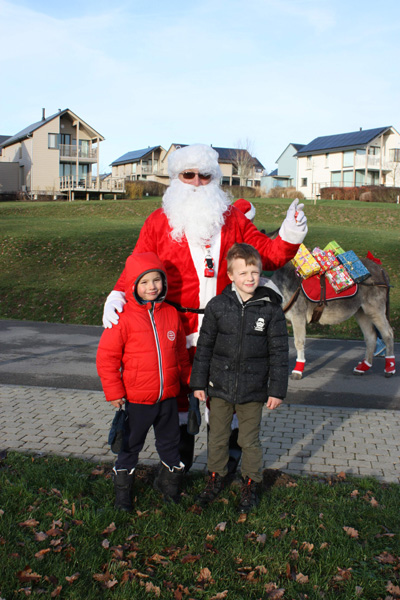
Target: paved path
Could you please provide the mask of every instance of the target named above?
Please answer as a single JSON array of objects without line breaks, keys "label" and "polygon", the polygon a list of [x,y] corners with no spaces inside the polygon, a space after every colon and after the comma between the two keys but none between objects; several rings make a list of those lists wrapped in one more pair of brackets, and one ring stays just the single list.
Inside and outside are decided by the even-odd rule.
[{"label": "paved path", "polygon": [[[351,370],[363,356],[363,342],[354,341],[308,339],[306,350],[307,361],[304,379],[300,381],[290,381],[287,402],[275,411],[264,410],[262,429],[262,445],[264,449],[264,468],[277,468],[290,473],[338,473],[343,471],[357,475],[371,475],[390,482],[400,482],[400,375],[387,379],[383,376],[384,359],[376,358],[370,372],[362,377],[355,377]],[[0,450],[13,449],[25,452],[48,453],[80,457],[97,462],[112,462],[115,458],[107,444],[108,431],[115,410],[105,402],[95,367],[95,355],[102,328],[98,327],[2,320],[0,327]],[[204,425],[196,438],[195,469],[206,470],[206,433]],[[153,464],[159,461],[151,435],[140,456],[140,462]],[[290,339],[290,363],[294,366],[296,352]],[[395,343],[395,352],[399,355],[400,345]]]},{"label": "paved path", "polygon": [[[351,475],[374,476],[384,481],[400,483],[400,411],[295,405],[285,404],[275,411],[270,412],[264,409],[261,440],[264,451],[264,468],[276,468],[289,473],[304,474],[334,474],[343,471]],[[17,451],[80,457],[95,462],[111,462],[115,459],[107,444],[107,434],[115,410],[104,401],[102,392],[82,390],[6,385],[0,385],[0,449],[12,449]],[[194,469],[206,470],[206,433],[204,423],[196,440]],[[140,456],[140,463],[154,464],[158,462],[153,436],[150,435]]]}]

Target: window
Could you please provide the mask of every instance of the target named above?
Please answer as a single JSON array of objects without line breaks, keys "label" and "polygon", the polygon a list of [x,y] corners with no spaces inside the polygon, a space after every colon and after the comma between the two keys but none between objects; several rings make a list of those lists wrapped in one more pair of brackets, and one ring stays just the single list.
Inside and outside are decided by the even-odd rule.
[{"label": "window", "polygon": [[339,171],[333,171],[335,172],[331,172],[331,185],[334,186],[340,186],[341,182],[341,172]]},{"label": "window", "polygon": [[355,184],[356,186],[360,186],[364,185],[365,173],[363,170],[356,170],[355,177]]},{"label": "window", "polygon": [[379,156],[380,154],[380,149],[381,148],[372,146],[368,148],[368,154],[370,155]]},{"label": "window", "polygon": [[326,153],[325,156],[325,168],[329,168],[329,153]]},{"label": "window", "polygon": [[353,186],[353,171],[344,171],[343,174],[343,185],[349,187],[349,186]]},{"label": "window", "polygon": [[343,153],[343,167],[352,167],[354,162],[354,152],[352,151],[347,151]]},{"label": "window", "polygon": [[307,156],[307,169],[311,169],[312,167],[312,158],[311,156]]},{"label": "window", "polygon": [[58,134],[50,133],[48,135],[48,148],[51,149],[57,149],[58,147]]},{"label": "window", "polygon": [[226,176],[223,176],[221,179],[221,185],[230,185],[230,178]]},{"label": "window", "polygon": [[301,181],[301,187],[307,187],[307,178],[302,178]]},{"label": "window", "polygon": [[[400,149],[392,149],[389,151],[390,159],[393,162],[400,162]],[[1,153],[1,148],[0,150],[0,155]]]}]

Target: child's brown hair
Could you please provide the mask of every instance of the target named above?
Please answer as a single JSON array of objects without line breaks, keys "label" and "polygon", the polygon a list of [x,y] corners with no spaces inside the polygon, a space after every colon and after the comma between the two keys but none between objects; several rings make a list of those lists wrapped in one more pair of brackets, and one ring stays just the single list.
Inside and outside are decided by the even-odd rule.
[{"label": "child's brown hair", "polygon": [[229,250],[227,254],[227,269],[229,273],[232,273],[232,264],[235,259],[243,259],[246,265],[253,265],[258,266],[262,271],[262,262],[261,257],[258,251],[252,246],[248,244],[244,243],[234,243]]}]

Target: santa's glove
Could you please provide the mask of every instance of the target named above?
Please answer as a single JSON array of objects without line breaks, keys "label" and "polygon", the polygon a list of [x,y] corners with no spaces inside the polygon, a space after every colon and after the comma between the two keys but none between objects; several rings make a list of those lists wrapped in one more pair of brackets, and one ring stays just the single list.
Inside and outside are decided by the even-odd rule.
[{"label": "santa's glove", "polygon": [[106,328],[111,328],[113,324],[117,324],[119,319],[119,313],[121,313],[126,302],[125,293],[120,291],[113,290],[109,295],[106,300],[104,307],[103,316],[103,326]]},{"label": "santa's glove", "polygon": [[299,244],[303,242],[308,230],[306,217],[303,210],[305,204],[299,204],[299,199],[296,198],[288,208],[287,215],[280,228],[279,233],[280,236],[283,241],[293,244]]}]

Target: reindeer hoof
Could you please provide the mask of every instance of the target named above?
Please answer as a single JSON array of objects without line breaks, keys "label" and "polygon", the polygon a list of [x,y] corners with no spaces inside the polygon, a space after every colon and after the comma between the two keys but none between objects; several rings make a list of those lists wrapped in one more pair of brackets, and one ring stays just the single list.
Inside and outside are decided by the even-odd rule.
[{"label": "reindeer hoof", "polygon": [[290,378],[293,380],[301,380],[302,378],[302,373],[296,372],[292,372]]}]

